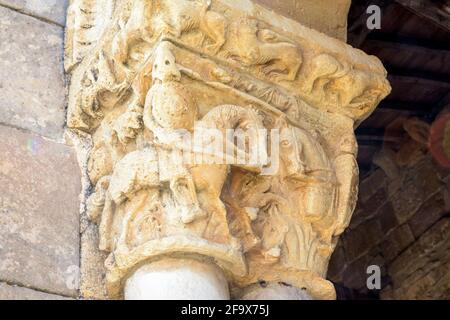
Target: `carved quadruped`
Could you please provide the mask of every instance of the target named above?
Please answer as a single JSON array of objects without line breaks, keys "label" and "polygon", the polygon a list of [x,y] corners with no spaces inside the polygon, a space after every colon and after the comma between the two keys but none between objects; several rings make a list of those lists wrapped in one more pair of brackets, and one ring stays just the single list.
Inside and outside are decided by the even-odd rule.
[{"label": "carved quadruped", "polygon": [[108,288],[111,297],[120,297],[126,277],[144,263],[177,256],[213,262],[222,268],[235,291],[261,281],[276,281],[303,288],[314,298],[332,299],[335,295],[332,284],[325,280],[328,261],[339,236],[347,226],[356,202],[358,174],[356,159],[357,149],[354,128],[369,115],[390,89],[383,66],[377,59],[338,41],[271,12],[249,1],[209,0],[73,0],[70,7],[66,35],[66,69],[70,76],[69,101],[67,124],[70,129],[83,131],[92,135],[93,144],[86,169],[95,190],[87,201],[87,215],[99,225],[100,249],[111,253],[106,263]]}]

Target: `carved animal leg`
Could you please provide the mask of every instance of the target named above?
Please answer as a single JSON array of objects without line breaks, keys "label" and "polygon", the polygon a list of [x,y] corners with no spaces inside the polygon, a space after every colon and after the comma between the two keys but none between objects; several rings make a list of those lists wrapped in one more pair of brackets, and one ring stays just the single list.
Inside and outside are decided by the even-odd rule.
[{"label": "carved animal leg", "polygon": [[114,204],[108,191],[106,197],[104,207],[101,215],[101,219],[99,227],[99,233],[100,237],[99,242],[99,249],[103,251],[113,251],[112,236],[112,229],[111,231],[113,220],[114,208]]},{"label": "carved animal leg", "polygon": [[122,227],[120,236],[117,242],[117,249],[121,248],[123,250],[128,250],[128,237],[130,225],[137,215],[141,212],[143,207],[145,203],[148,198],[148,190],[143,190],[140,192],[135,194],[135,196],[130,200],[130,206],[127,211],[122,221]]},{"label": "carved animal leg", "polygon": [[205,13],[200,23],[200,27],[201,31],[209,37],[214,43],[208,46],[207,45],[207,49],[212,51],[216,55],[225,43],[226,41],[225,37],[226,33],[227,23],[223,16],[214,12],[209,12]]},{"label": "carved animal leg", "polygon": [[224,243],[228,243],[231,238],[232,238],[230,232],[226,217],[227,213],[224,205],[218,196],[214,196],[212,193],[208,193],[205,197],[204,203],[209,216],[209,220],[207,224],[203,233],[203,237],[207,239],[214,239],[215,242]]},{"label": "carved animal leg", "polygon": [[286,77],[286,75],[281,74],[286,71],[287,68],[278,61],[277,60],[273,60],[269,62],[262,68],[264,73],[272,77],[277,78]]},{"label": "carved animal leg", "polygon": [[294,81],[296,78],[299,70],[302,63],[300,59],[299,60],[290,70],[286,79],[286,80],[290,81]]},{"label": "carved animal leg", "polygon": [[183,223],[188,224],[198,219],[203,218],[206,216],[205,212],[200,208],[198,200],[194,183],[191,176],[181,176],[173,179],[170,184],[170,188],[173,194],[175,200],[178,205],[180,205],[182,211],[181,214],[181,219]]},{"label": "carved animal leg", "polygon": [[207,49],[212,51],[213,54],[217,54],[226,42],[225,35],[225,27],[220,30],[211,29],[208,31],[208,35],[212,40],[213,38],[214,43],[208,46],[207,45]]}]

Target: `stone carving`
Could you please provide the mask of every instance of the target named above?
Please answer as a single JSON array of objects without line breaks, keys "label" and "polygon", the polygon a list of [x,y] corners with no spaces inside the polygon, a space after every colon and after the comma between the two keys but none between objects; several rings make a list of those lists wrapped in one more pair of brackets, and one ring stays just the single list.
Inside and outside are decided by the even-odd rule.
[{"label": "stone carving", "polygon": [[199,29],[203,34],[200,44],[203,45],[206,36],[210,38],[213,43],[207,47],[214,53],[217,53],[225,43],[225,39],[227,28],[227,23],[225,18],[220,14],[210,10],[212,0],[201,0],[204,2],[199,4],[194,2],[185,0],[177,2],[167,2],[168,11],[166,23],[171,26],[169,33],[176,37],[180,37],[182,33],[195,29]]},{"label": "stone carving", "polygon": [[272,78],[291,81],[295,80],[302,62],[302,57],[300,53],[300,49],[295,44],[288,42],[288,40],[273,32],[267,29],[259,30],[258,21],[253,19],[242,19],[231,24],[229,38],[225,49],[229,58],[240,62],[247,67],[260,66],[262,72]]},{"label": "stone carving", "polygon": [[[314,137],[303,129],[291,126],[283,122],[278,124],[280,130],[280,156],[281,162],[278,173],[273,176],[257,176],[241,171],[233,174],[231,184],[225,196],[232,209],[237,211],[234,232],[242,237],[249,267],[248,278],[241,281],[253,283],[259,280],[282,282],[290,278],[290,283],[300,288],[307,287],[309,292],[316,296],[326,297],[332,295],[332,286],[303,271],[311,270],[325,274],[326,270],[327,260],[332,250],[332,239],[339,227],[339,219],[333,216],[334,210],[347,204],[347,198],[343,199],[343,205],[339,203],[338,194],[344,194],[346,185],[338,185],[330,158]],[[320,283],[321,293],[315,292],[309,281]],[[351,215],[351,211],[344,214]]]},{"label": "stone carving", "polygon": [[69,13],[67,33],[66,68],[70,73],[68,127],[81,135],[91,134],[92,142],[86,169],[93,187],[86,204],[87,215],[98,224],[101,250],[108,252],[106,281],[111,298],[120,298],[125,281],[135,269],[146,262],[181,257],[213,264],[221,269],[235,295],[260,281],[280,282],[306,290],[312,298],[334,298],[333,285],[324,279],[329,258],[339,235],[347,226],[356,202],[358,171],[356,160],[357,148],[353,130],[389,91],[385,70],[376,59],[287,19],[273,20],[270,12],[245,0],[240,5],[226,0],[198,0],[116,1],[74,0]]}]

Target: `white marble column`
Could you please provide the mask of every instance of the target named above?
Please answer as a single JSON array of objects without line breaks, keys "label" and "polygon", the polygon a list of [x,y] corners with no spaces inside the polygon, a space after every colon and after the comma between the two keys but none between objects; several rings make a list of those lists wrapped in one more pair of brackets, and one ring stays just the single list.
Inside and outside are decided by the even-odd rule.
[{"label": "white marble column", "polygon": [[127,279],[124,292],[126,300],[230,300],[228,285],[226,280],[221,270],[217,267],[211,264],[189,259],[166,259],[144,265],[135,271],[134,274]]}]

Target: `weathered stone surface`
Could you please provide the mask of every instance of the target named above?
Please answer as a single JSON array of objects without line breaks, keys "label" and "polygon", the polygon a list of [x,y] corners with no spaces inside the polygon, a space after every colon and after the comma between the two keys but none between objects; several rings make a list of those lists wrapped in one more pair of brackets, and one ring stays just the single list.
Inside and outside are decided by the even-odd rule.
[{"label": "weathered stone surface", "polygon": [[64,25],[65,22],[66,10],[70,0],[0,0],[0,5],[5,5],[25,13],[51,21],[61,25]]},{"label": "weathered stone surface", "polygon": [[378,210],[386,204],[387,200],[387,196],[386,191],[384,188],[380,188],[369,198],[365,201],[364,202],[364,207],[363,216],[367,219],[369,219],[378,214]]},{"label": "weathered stone surface", "polygon": [[394,229],[399,225],[397,218],[396,218],[394,210],[391,203],[387,202],[378,210],[378,214],[377,218],[379,219],[382,231],[384,235],[387,235]]},{"label": "weathered stone surface", "polygon": [[388,272],[392,279],[392,292],[387,292],[386,297],[392,297],[396,299],[450,299],[450,293],[450,218],[443,218],[421,236],[419,240],[417,241],[401,254],[389,267]]},{"label": "weathered stone surface", "polygon": [[359,197],[363,203],[365,202],[372,196],[380,189],[386,187],[387,183],[387,177],[383,170],[377,169],[372,173],[360,182],[359,188],[360,192]]},{"label": "weathered stone surface", "polygon": [[392,261],[401,252],[414,242],[414,237],[411,230],[408,225],[409,224],[405,224],[394,230],[384,242],[381,246],[384,256],[388,261]]},{"label": "weathered stone surface", "polygon": [[443,193],[441,192],[436,194],[422,205],[420,208],[408,222],[409,225],[415,237],[419,237],[421,235],[430,227],[436,222],[445,214],[447,213],[446,208],[445,201],[443,197]]},{"label": "weathered stone surface", "polygon": [[0,123],[8,124],[31,130],[51,138],[62,138],[65,116],[65,92],[62,60],[63,56],[63,31],[61,27],[40,21],[31,17],[0,6],[0,42],[2,46],[0,53],[0,97],[2,97],[0,104]]},{"label": "weathered stone surface", "polygon": [[443,185],[442,181],[440,180],[430,159],[426,158],[416,166],[406,169],[404,175],[404,179],[402,183],[402,187],[395,194],[389,195],[398,219],[400,223],[404,223],[410,219],[423,203],[437,192]]},{"label": "weathered stone surface", "polygon": [[367,276],[366,271],[370,258],[372,257],[368,254],[362,256],[358,259],[349,264],[347,268],[343,271],[342,282],[344,286],[353,289],[361,289],[366,283]]},{"label": "weathered stone surface", "polygon": [[342,271],[345,269],[346,265],[345,253],[344,248],[341,240],[336,247],[330,259],[330,262],[328,268],[327,278],[334,282],[334,283],[338,283],[342,281]]},{"label": "weathered stone surface", "polygon": [[9,285],[5,283],[0,283],[0,300],[70,300],[70,298],[52,294],[50,294],[38,291],[23,287]]},{"label": "weathered stone surface", "polygon": [[344,234],[343,238],[344,242],[347,261],[351,262],[363,255],[380,242],[383,238],[383,233],[379,222],[376,218],[363,223],[353,230],[349,232]]},{"label": "weathered stone surface", "polygon": [[0,198],[0,280],[59,294],[76,296],[77,292],[75,279],[79,268],[79,209],[80,175],[74,151],[69,147],[45,140],[38,136],[0,125],[0,183],[1,187]]}]

